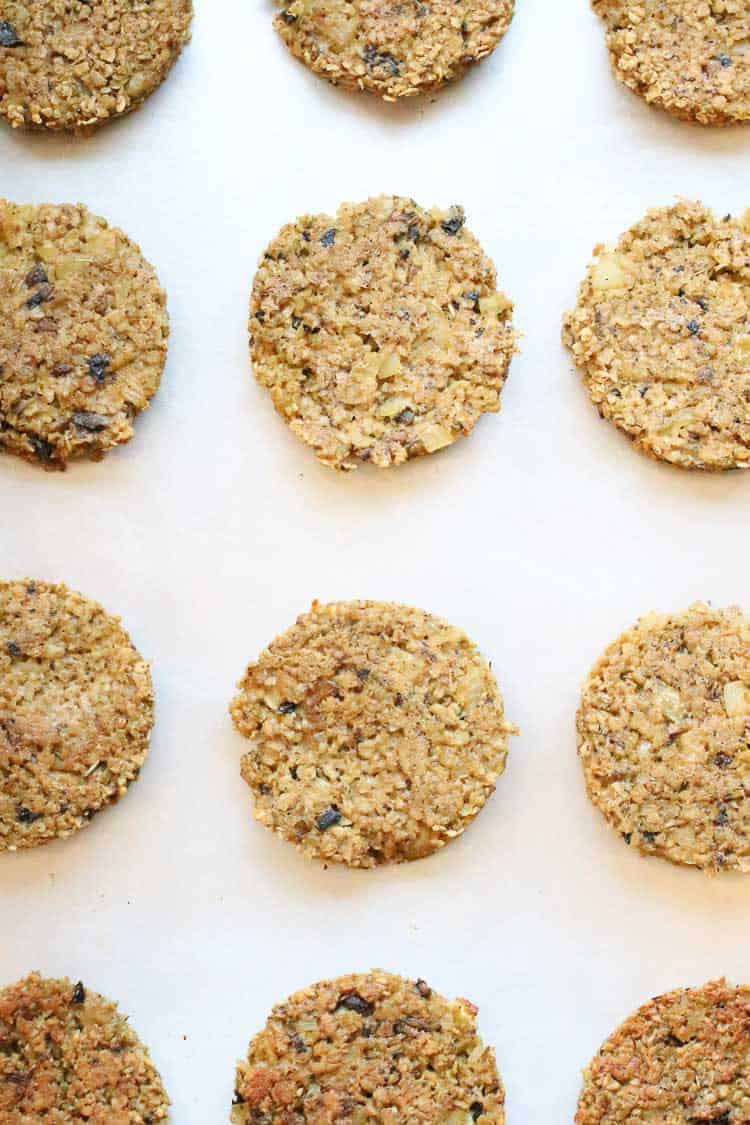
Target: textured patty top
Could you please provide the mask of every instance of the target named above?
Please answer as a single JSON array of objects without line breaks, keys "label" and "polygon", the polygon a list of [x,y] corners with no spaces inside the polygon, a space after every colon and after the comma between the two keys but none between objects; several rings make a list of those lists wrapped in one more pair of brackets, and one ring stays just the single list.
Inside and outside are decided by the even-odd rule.
[{"label": "textured patty top", "polygon": [[297,993],[274,1009],[265,1027],[250,1043],[247,1060],[238,1066],[231,1120],[234,1125],[330,1125],[331,1121],[357,1125],[504,1125],[504,1093],[492,1049],[484,1046],[476,1031],[476,1008],[467,1000],[446,1001],[421,980],[414,982],[377,970],[318,983]]},{"label": "textured patty top", "polygon": [[189,38],[192,13],[192,0],[20,0],[0,0],[0,111],[14,126],[68,130],[94,126],[135,109],[163,80]]},{"label": "textured patty top", "polygon": [[601,414],[627,433],[641,450],[655,457],[685,468],[714,469],[747,468],[750,464],[750,212],[740,221],[729,216],[719,221],[701,203],[681,202],[672,207],[653,210],[622,236],[615,247],[599,247],[579,292],[577,308],[565,318],[564,337],[584,375],[590,396]]},{"label": "textured patty top", "polygon": [[313,856],[360,867],[419,858],[437,850],[462,833],[484,805],[506,763],[508,735],[515,731],[505,720],[501,696],[492,672],[463,632],[417,609],[386,603],[359,601],[321,605],[317,603],[249,666],[230,709],[236,726],[252,742],[242,761],[242,775],[256,796],[255,817]]},{"label": "textured patty top", "polygon": [[21,582],[0,582],[0,851],[34,846],[84,827],[98,810],[118,799],[136,777],[146,757],[153,718],[153,698],[149,666],[136,651],[117,618],[110,616],[97,604],[60,585],[28,580]]},{"label": "textured patty top", "polygon": [[642,851],[710,871],[729,869],[750,870],[750,620],[737,609],[719,610],[698,603],[682,614],[647,616],[612,644],[595,666],[585,686],[578,716],[579,749],[590,797],[627,842]]},{"label": "textured patty top", "polygon": [[680,989],[649,1001],[627,1020],[606,1041],[585,1072],[584,1083],[575,1120],[576,1125],[629,1125],[636,1122],[657,1125],[746,1125],[750,1118],[750,987],[733,987],[721,979],[695,989]]},{"label": "textured patty top", "polygon": [[146,407],[159,386],[167,355],[168,321],[165,296],[154,271],[133,241],[81,205],[19,205],[0,200],[0,448],[51,468],[62,468],[71,458],[99,459],[107,450],[133,437],[133,419]]},{"label": "textured patty top", "polygon": [[35,972],[23,980],[0,990],[0,1119],[4,1125],[149,1125],[168,1120],[169,1100],[148,1052],[114,1004],[77,982],[42,978]]},{"label": "textured patty top", "polygon": [[462,208],[426,212],[410,199],[382,195],[363,203],[342,205],[335,218],[325,215],[305,216],[284,227],[267,249],[255,277],[250,308],[251,353],[256,377],[270,391],[276,408],[300,439],[312,446],[321,461],[337,469],[350,469],[365,461],[382,468],[441,449],[470,431],[483,413],[498,411],[500,394],[515,347],[511,301],[496,289],[496,270],[466,226]]},{"label": "textured patty top", "polygon": [[705,124],[740,123],[750,121],[750,7],[746,0],[613,0],[593,0],[593,8],[606,20],[608,45],[615,73],[622,82],[647,100],[679,117]]},{"label": "textured patty top", "polygon": [[295,0],[291,0],[275,18],[275,27],[292,52],[314,71],[339,85],[372,91],[388,100],[432,90],[461,75],[467,67],[491,53],[506,33],[513,17],[515,0]]}]

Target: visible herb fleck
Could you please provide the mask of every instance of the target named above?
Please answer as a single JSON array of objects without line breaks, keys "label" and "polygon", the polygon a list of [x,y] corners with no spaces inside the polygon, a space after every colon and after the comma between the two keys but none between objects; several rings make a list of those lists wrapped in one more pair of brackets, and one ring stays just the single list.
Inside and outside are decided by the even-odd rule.
[{"label": "visible herb fleck", "polygon": [[22,41],[18,36],[16,31],[12,24],[6,20],[0,20],[0,47],[15,47],[23,45]]},{"label": "visible herb fleck", "polygon": [[297,20],[297,16],[285,9],[280,12],[280,17],[285,24],[289,25],[294,24]]},{"label": "visible herb fleck", "polygon": [[41,263],[37,263],[29,272],[26,276],[25,283],[28,288],[32,288],[40,284],[48,282],[48,277],[45,268]]},{"label": "visible herb fleck", "polygon": [[78,981],[74,988],[72,999],[72,1003],[79,1006],[85,1002],[86,994],[84,986],[82,982]]},{"label": "visible herb fleck", "polygon": [[291,701],[284,701],[278,706],[278,711],[283,714],[288,714],[292,713],[296,711],[298,706],[297,704]]},{"label": "visible herb fleck", "polygon": [[388,52],[381,52],[376,47],[371,45],[364,50],[362,57],[369,69],[382,68],[391,76],[396,77],[400,75],[400,67],[398,62],[394,56]]},{"label": "visible herb fleck", "polygon": [[721,66],[725,68],[732,66],[732,61],[731,57],[725,54],[721,54],[723,55],[718,56],[718,60]]},{"label": "visible herb fleck", "polygon": [[262,324],[265,320],[265,313],[262,309],[258,309],[254,314],[256,319]]},{"label": "visible herb fleck", "polygon": [[726,807],[721,806],[717,815],[714,821],[714,825],[721,827],[726,826],[729,822],[729,816]]},{"label": "visible herb fleck", "polygon": [[47,283],[39,284],[37,291],[25,302],[27,309],[34,309],[51,298],[53,291],[52,286]]},{"label": "visible herb fleck", "polygon": [[364,1017],[372,1015],[374,1011],[374,1005],[364,999],[361,995],[356,992],[350,992],[341,996],[336,1006],[336,1010],[343,1009],[352,1011]]},{"label": "visible herb fleck", "polygon": [[335,244],[337,230],[334,228],[330,228],[321,236],[320,241],[321,245],[327,248]]},{"label": "visible herb fleck", "polygon": [[339,823],[342,817],[341,813],[336,807],[332,805],[322,812],[316,819],[317,828],[321,831],[325,831]]},{"label": "visible herb fleck", "polygon": [[733,758],[731,755],[721,752],[714,756],[713,760],[716,766],[722,769],[726,768],[733,763]]},{"label": "visible herb fleck", "polygon": [[622,837],[626,844],[629,845],[631,844],[632,836],[631,832],[622,833]]},{"label": "visible herb fleck", "polygon": [[709,302],[704,298],[697,298],[696,302],[703,311],[707,312],[709,308]]},{"label": "visible herb fleck", "polygon": [[370,675],[370,668],[359,668],[356,673],[358,678],[362,683],[366,682]]},{"label": "visible herb fleck", "polygon": [[41,814],[32,812],[30,809],[24,806],[19,806],[17,810],[17,814],[16,818],[19,823],[29,824],[33,823],[41,818]]},{"label": "visible herb fleck", "polygon": [[645,842],[649,844],[653,844],[656,838],[656,832],[650,831],[641,831],[642,838]]},{"label": "visible herb fleck", "polygon": [[441,227],[444,232],[454,237],[463,228],[465,221],[465,215],[463,209],[458,206],[452,206],[449,212],[449,218],[441,222]]},{"label": "visible herb fleck", "polygon": [[302,237],[304,241],[309,243],[311,240],[311,235],[309,230],[302,230]]},{"label": "visible herb fleck", "polygon": [[297,1053],[304,1053],[307,1051],[307,1047],[302,1037],[298,1032],[295,1032],[289,1037],[293,1048]]},{"label": "visible herb fleck", "polygon": [[410,425],[414,422],[415,414],[413,410],[409,408],[405,408],[394,418],[399,424]]},{"label": "visible herb fleck", "polygon": [[470,1109],[470,1113],[474,1121],[476,1121],[480,1115],[481,1116],[484,1110],[484,1105],[480,1102],[476,1101],[471,1104]]},{"label": "visible herb fleck", "polygon": [[700,329],[700,326],[697,320],[691,319],[688,323],[687,327],[691,335],[697,335]]},{"label": "visible herb fleck", "polygon": [[51,459],[53,451],[53,447],[51,443],[40,437],[33,434],[29,436],[29,440],[36,457],[41,461],[46,462]]},{"label": "visible herb fleck", "polygon": [[301,317],[296,315],[292,315],[292,326],[296,331],[301,326],[303,322]]},{"label": "visible herb fleck", "polygon": [[10,656],[14,658],[20,658],[22,655],[22,651],[18,645],[18,644],[12,641],[8,641],[6,647],[7,651]]},{"label": "visible herb fleck", "polygon": [[111,359],[107,353],[97,353],[89,358],[87,362],[91,376],[98,382],[104,382]]},{"label": "visible herb fleck", "polygon": [[72,422],[79,428],[92,432],[98,432],[108,427],[110,420],[108,417],[92,412],[85,411],[73,413]]}]

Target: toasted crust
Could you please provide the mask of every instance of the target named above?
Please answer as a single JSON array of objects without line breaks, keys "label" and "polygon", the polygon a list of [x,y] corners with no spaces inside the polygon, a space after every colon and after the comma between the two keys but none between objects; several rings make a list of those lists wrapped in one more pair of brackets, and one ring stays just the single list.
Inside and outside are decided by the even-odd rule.
[{"label": "toasted crust", "polygon": [[82,205],[21,205],[0,201],[0,448],[51,469],[64,468],[68,461],[83,457],[98,460],[110,449],[133,438],[133,420],[148,405],[159,386],[167,355],[168,323],[165,295],[153,270],[135,243]]},{"label": "toasted crust", "polygon": [[304,216],[281,230],[264,254],[254,281],[250,310],[251,355],[257,380],[270,390],[275,407],[299,438],[311,445],[320,461],[336,469],[353,469],[363,462],[385,468],[445,447],[471,431],[483,413],[499,411],[500,395],[515,348],[511,301],[496,290],[496,270],[466,228],[462,209],[426,212],[409,199],[382,195],[360,204],[342,204],[335,218],[325,215]]},{"label": "toasted crust", "polygon": [[60,585],[27,580],[20,582],[0,582],[0,851],[37,846],[86,826],[97,811],[119,799],[136,778],[146,757],[153,719],[153,695],[149,667],[135,649],[117,618],[109,615],[99,605]]},{"label": "toasted crust", "polygon": [[565,316],[563,337],[583,375],[590,396],[599,413],[631,437],[637,447],[648,455],[683,468],[713,470],[750,468],[750,216],[740,221],[728,216],[719,222],[701,203],[681,202],[672,207],[652,210],[612,247],[599,246],[579,291],[577,307]]},{"label": "toasted crust", "polygon": [[429,5],[416,0],[397,2],[393,0],[292,0],[274,19],[276,29],[293,54],[315,72],[337,85],[374,92],[387,100],[428,92],[460,76],[467,68],[491,53],[509,29],[516,0],[481,0],[480,4],[463,0],[433,0]]},{"label": "toasted crust", "polygon": [[615,641],[594,667],[584,687],[578,718],[578,744],[589,797],[627,842],[643,852],[712,872],[731,869],[750,872],[750,621],[739,609],[717,610],[700,603],[677,615],[649,615]]},{"label": "toasted crust", "polygon": [[587,1069],[575,1119],[577,1125],[625,1125],[635,1121],[666,1125],[744,1125],[750,1118],[750,1074],[746,1063],[750,1049],[750,987],[733,987],[720,979],[697,989],[680,989],[649,1001],[622,1024],[604,1044]]},{"label": "toasted crust", "polygon": [[750,10],[745,0],[719,0],[713,4],[700,0],[593,0],[593,7],[607,24],[607,42],[614,72],[619,80],[650,103],[680,118],[707,125],[735,124],[750,121]]},{"label": "toasted crust", "polygon": [[88,129],[136,109],[161,84],[190,37],[192,0],[150,0],[146,3],[118,0],[37,0],[32,3],[9,0],[0,9],[0,112],[15,127],[68,131]]},{"label": "toasted crust", "polygon": [[377,970],[318,983],[301,991],[273,1009],[265,1028],[250,1043],[247,1060],[238,1065],[235,1098],[231,1115],[233,1125],[248,1125],[262,1121],[268,1125],[322,1125],[340,1121],[358,1125],[373,1121],[383,1125],[504,1125],[504,1092],[492,1049],[484,1046],[476,1031],[476,1008],[468,1000],[445,1001],[423,981],[414,982]]},{"label": "toasted crust", "polygon": [[514,730],[505,720],[501,695],[489,667],[463,632],[421,611],[394,604],[362,601],[321,605],[317,603],[248,668],[230,709],[236,727],[252,744],[242,760],[242,776],[255,794],[255,817],[312,856],[357,867],[415,859],[430,854],[460,835],[480,811],[505,767],[508,737]]}]

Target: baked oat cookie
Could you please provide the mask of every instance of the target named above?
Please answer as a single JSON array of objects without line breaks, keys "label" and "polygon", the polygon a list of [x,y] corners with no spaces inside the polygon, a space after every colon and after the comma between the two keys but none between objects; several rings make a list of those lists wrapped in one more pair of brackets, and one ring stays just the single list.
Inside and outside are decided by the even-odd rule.
[{"label": "baked oat cookie", "polygon": [[336,216],[307,215],[284,227],[267,249],[254,280],[250,311],[251,354],[257,380],[270,390],[275,407],[296,435],[312,447],[320,461],[337,469],[354,469],[363,461],[384,468],[444,448],[471,431],[483,413],[499,411],[500,395],[517,342],[512,325],[512,302],[496,289],[496,270],[464,223],[463,209],[425,211],[410,199],[383,195],[358,204],[342,204]]},{"label": "baked oat cookie", "polygon": [[135,243],[82,205],[18,205],[0,199],[0,448],[52,469],[62,469],[72,458],[100,459],[107,450],[132,438],[134,417],[148,406],[159,385],[167,355],[168,323],[165,295],[153,270]]},{"label": "baked oat cookie", "polygon": [[461,834],[484,806],[505,766],[509,736],[517,731],[506,722],[500,692],[490,668],[463,632],[420,610],[389,603],[356,601],[314,605],[249,666],[230,709],[236,728],[252,743],[242,760],[241,773],[255,795],[255,818],[316,858],[361,867],[417,859],[434,852]]},{"label": "baked oat cookie", "polygon": [[680,989],[652,999],[631,1016],[609,1037],[584,1073],[584,1082],[575,1120],[576,1125],[622,1125],[635,1121],[664,1125],[743,1125],[750,1120],[750,1072],[747,1065],[750,1048],[750,987],[733,987],[722,979],[694,989]]},{"label": "baked oat cookie", "polygon": [[698,602],[683,613],[646,616],[610,646],[592,670],[584,688],[577,721],[579,750],[589,797],[629,844],[645,853],[713,872],[728,869],[750,871],[750,620],[738,609],[718,610]]},{"label": "baked oat cookie", "polygon": [[149,1125],[169,1119],[169,1099],[148,1052],[116,1005],[84,986],[66,979],[46,979],[35,973],[0,991],[0,1117],[4,1125],[71,1125],[75,1122],[85,1122],[89,1125]]},{"label": "baked oat cookie", "polygon": [[135,649],[117,617],[110,616],[96,603],[59,585],[33,580],[0,582],[0,851],[37,846],[85,827],[96,812],[119,799],[138,775],[146,757],[153,720],[153,694],[149,667]]},{"label": "baked oat cookie", "polygon": [[0,113],[15,127],[56,130],[86,130],[136,109],[161,84],[189,39],[193,0],[0,0]]},{"label": "baked oat cookie", "polygon": [[239,1063],[231,1119],[233,1125],[249,1125],[261,1121],[268,1125],[324,1125],[338,1121],[359,1125],[369,1122],[389,1125],[504,1125],[504,1092],[492,1048],[484,1046],[476,1031],[477,1008],[467,1000],[446,1001],[421,980],[415,982],[378,970],[320,982],[297,993],[273,1009],[265,1027],[250,1043],[247,1061]]},{"label": "baked oat cookie", "polygon": [[653,210],[622,236],[615,247],[598,246],[580,290],[576,308],[565,316],[563,337],[583,375],[591,398],[599,413],[629,435],[641,452],[684,468],[715,470],[750,467],[750,211],[741,221],[728,216],[719,222],[703,204],[683,201],[669,208]]},{"label": "baked oat cookie", "polygon": [[480,4],[464,0],[353,0],[292,0],[275,16],[275,27],[293,54],[317,74],[345,87],[374,92],[388,101],[433,90],[462,75],[466,69],[491,53],[503,38],[513,18],[515,0],[481,0]]},{"label": "baked oat cookie", "polygon": [[723,125],[750,121],[750,7],[746,0],[593,0],[593,8],[606,22],[608,47],[614,72],[618,79],[648,102],[681,118],[707,125]]}]

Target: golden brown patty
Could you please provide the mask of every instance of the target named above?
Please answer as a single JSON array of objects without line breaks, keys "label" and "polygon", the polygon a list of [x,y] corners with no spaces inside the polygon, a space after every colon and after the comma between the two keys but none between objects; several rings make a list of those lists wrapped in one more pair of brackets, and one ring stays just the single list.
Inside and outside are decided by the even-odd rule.
[{"label": "golden brown patty", "polygon": [[339,85],[372,91],[389,100],[434,89],[461,75],[469,66],[491,53],[506,33],[513,17],[515,0],[483,0],[479,3],[460,0],[309,0],[291,0],[275,18],[275,27],[292,52],[315,72]]},{"label": "golden brown patty", "polygon": [[583,374],[591,399],[601,414],[630,436],[638,448],[651,456],[685,468],[718,469],[750,467],[750,213],[741,222],[729,216],[719,222],[701,203],[680,202],[673,207],[653,210],[621,237],[615,248],[598,246],[579,293],[577,307],[565,317],[564,338]]},{"label": "golden brown patty", "polygon": [[249,666],[230,709],[236,727],[252,744],[242,760],[242,776],[256,795],[255,817],[312,856],[361,868],[414,859],[430,854],[461,834],[484,806],[505,766],[508,738],[516,730],[505,721],[501,694],[487,664],[463,632],[420,610],[388,603],[356,601],[323,605],[317,603]]},{"label": "golden brown patty", "polygon": [[680,989],[649,1001],[627,1020],[606,1041],[585,1072],[584,1083],[575,1120],[577,1125],[627,1125],[637,1122],[659,1125],[745,1125],[750,1119],[750,987],[732,987],[722,980],[694,989]]},{"label": "golden brown patty", "polygon": [[500,394],[515,347],[511,301],[496,289],[496,269],[465,226],[462,208],[426,212],[410,199],[383,196],[358,204],[343,204],[335,218],[325,215],[305,216],[283,228],[267,249],[255,277],[250,308],[251,353],[257,380],[270,390],[275,407],[296,435],[313,447],[320,461],[338,469],[352,469],[364,461],[383,468],[441,449],[471,431],[483,413],[499,411]]},{"label": "golden brown patty", "polygon": [[319,983],[297,993],[273,1010],[264,1030],[250,1042],[247,1061],[238,1065],[232,1125],[328,1125],[332,1122],[389,1125],[498,1125],[504,1124],[504,1093],[492,1049],[484,1046],[476,1031],[476,1007],[466,1000],[445,1001],[422,980],[414,982],[377,970]]},{"label": "golden brown patty", "polygon": [[750,121],[750,5],[744,0],[593,0],[593,7],[606,22],[608,47],[615,74],[627,86],[653,104],[679,117],[704,124],[726,124]]},{"label": "golden brown patty", "polygon": [[0,199],[0,448],[51,468],[63,468],[70,459],[85,457],[98,460],[107,450],[133,437],[133,422],[158,389],[167,354],[168,322],[165,296],[154,271],[133,241],[81,205],[17,205]]},{"label": "golden brown patty", "polygon": [[0,851],[38,845],[84,827],[98,810],[120,798],[137,775],[146,757],[153,718],[153,697],[149,667],[134,648],[118,619],[107,614],[99,605],[60,585],[29,580],[0,583]]},{"label": "golden brown patty", "polygon": [[589,796],[629,844],[647,853],[714,872],[723,869],[750,871],[750,621],[738,609],[718,610],[699,603],[679,615],[649,615],[613,643],[595,666],[586,682],[578,715],[578,740]]},{"label": "golden brown patty", "polygon": [[35,972],[23,980],[0,991],[0,1119],[4,1125],[75,1125],[148,1125],[168,1119],[169,1100],[149,1054],[117,1007],[79,982],[46,979]]},{"label": "golden brown patty", "polygon": [[94,126],[137,108],[164,79],[191,35],[192,0],[19,0],[1,0],[0,5],[0,112],[16,127],[68,130]]}]

